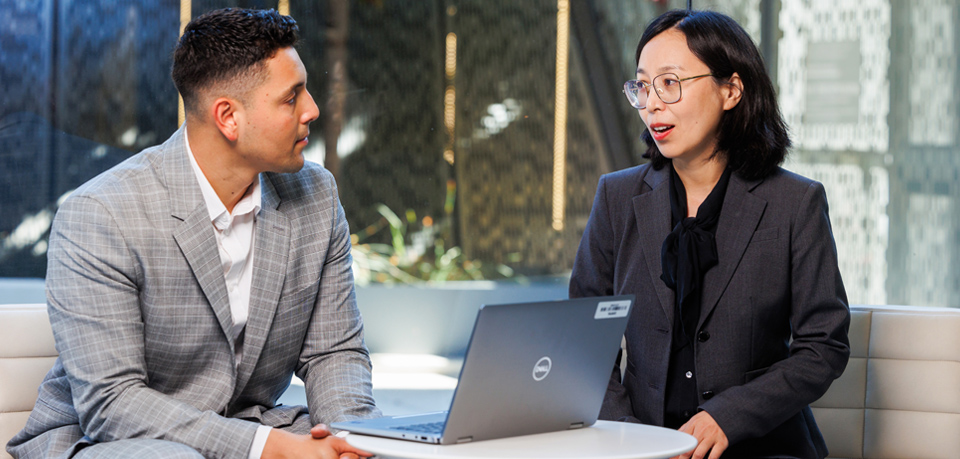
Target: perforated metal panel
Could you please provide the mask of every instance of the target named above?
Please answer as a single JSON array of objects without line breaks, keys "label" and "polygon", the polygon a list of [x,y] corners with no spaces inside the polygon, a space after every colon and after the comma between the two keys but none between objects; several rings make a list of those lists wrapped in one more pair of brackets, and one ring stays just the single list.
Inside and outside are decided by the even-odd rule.
[{"label": "perforated metal panel", "polygon": [[[797,147],[810,150],[844,150],[884,152],[888,149],[889,131],[887,116],[890,109],[889,82],[890,49],[888,45],[891,25],[890,5],[887,0],[812,0],[783,2],[779,22],[783,35],[779,43],[778,73],[781,109]],[[851,117],[844,117],[838,121],[827,117],[830,113],[818,104],[834,101],[839,94],[849,96],[856,109]],[[852,59],[858,59],[860,63],[851,70],[846,69]],[[835,54],[844,49],[849,50],[846,56]],[[853,107],[837,106],[833,110]]]},{"label": "perforated metal panel", "polygon": [[840,269],[848,297],[857,301],[872,304],[886,304],[887,259],[886,252],[889,242],[887,207],[889,195],[889,174],[883,167],[863,167],[856,165],[840,165],[792,162],[786,167],[800,174],[823,183],[827,193],[832,227],[838,251]]},{"label": "perforated metal panel", "polygon": [[921,0],[914,3],[910,11],[910,67],[908,134],[910,143],[919,146],[925,145],[949,147],[957,145],[958,107],[958,58],[956,21],[958,5],[956,1],[944,0]]}]

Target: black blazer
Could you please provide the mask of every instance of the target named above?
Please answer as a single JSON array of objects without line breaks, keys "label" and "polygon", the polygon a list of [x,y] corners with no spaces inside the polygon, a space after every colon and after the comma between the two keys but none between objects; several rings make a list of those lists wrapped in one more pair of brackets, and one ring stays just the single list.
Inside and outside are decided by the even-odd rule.
[{"label": "black blazer", "polygon": [[[724,457],[770,456],[781,457],[824,457],[828,452],[808,406],[822,395],[845,368],[849,355],[849,309],[839,270],[823,185],[781,169],[763,180],[746,181],[734,173],[730,179],[716,233],[719,264],[704,274],[701,316],[694,348],[700,409],[707,411],[725,432],[731,445]],[[663,425],[665,394],[675,302],[674,293],[661,280],[661,246],[671,228],[668,168],[657,171],[646,164],[602,176],[589,220],[577,254],[570,285],[570,297],[635,294],[637,298],[626,332],[627,367],[621,384],[620,367],[614,367],[600,418]]]}]

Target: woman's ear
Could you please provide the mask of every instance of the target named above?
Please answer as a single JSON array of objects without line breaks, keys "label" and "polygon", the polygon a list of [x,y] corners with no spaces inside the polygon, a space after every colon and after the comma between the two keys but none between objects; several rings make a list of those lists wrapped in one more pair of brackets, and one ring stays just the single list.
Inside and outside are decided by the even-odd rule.
[{"label": "woman's ear", "polygon": [[735,71],[731,76],[726,83],[721,86],[721,94],[723,98],[723,110],[730,110],[737,106],[742,97],[743,91],[743,86],[742,81],[738,74]]}]

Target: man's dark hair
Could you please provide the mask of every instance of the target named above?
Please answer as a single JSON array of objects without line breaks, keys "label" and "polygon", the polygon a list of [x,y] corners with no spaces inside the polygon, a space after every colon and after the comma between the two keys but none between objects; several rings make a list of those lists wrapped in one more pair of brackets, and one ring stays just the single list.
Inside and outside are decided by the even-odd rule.
[{"label": "man's dark hair", "polygon": [[[772,174],[785,159],[790,143],[786,125],[781,116],[774,87],[764,67],[763,59],[754,43],[741,26],[728,16],[710,11],[673,10],[659,16],[647,28],[640,39],[636,52],[637,65],[644,46],[656,36],[668,30],[675,28],[685,35],[689,47],[693,54],[708,66],[715,80],[720,84],[726,84],[734,73],[738,74],[743,85],[741,99],[737,106],[722,115],[718,131],[717,151],[713,153],[726,155],[729,167],[746,179],[758,179]],[[649,158],[655,169],[660,169],[671,161],[661,154],[647,129],[640,137],[649,145],[644,157]]]},{"label": "man's dark hair", "polygon": [[226,8],[205,13],[188,23],[174,51],[173,57],[172,78],[177,89],[183,98],[186,111],[196,112],[203,92],[212,89],[241,98],[249,91],[260,85],[266,77],[264,61],[274,56],[279,49],[294,46],[298,39],[298,27],[291,17],[282,15],[274,10],[261,10]]}]

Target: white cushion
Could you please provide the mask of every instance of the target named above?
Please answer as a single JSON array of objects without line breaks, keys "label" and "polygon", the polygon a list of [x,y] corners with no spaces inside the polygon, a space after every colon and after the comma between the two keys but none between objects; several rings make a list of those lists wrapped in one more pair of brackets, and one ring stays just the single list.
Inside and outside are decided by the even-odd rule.
[{"label": "white cushion", "polygon": [[928,459],[947,458],[956,458],[960,449],[960,415],[954,414],[907,411],[867,409],[865,415],[864,442],[864,457],[882,459],[904,459],[923,458]]},{"label": "white cushion", "polygon": [[872,311],[859,309],[855,307],[851,309],[851,321],[848,334],[851,350],[851,357],[867,358],[868,354],[870,337]]},{"label": "white cushion", "polygon": [[864,409],[829,408],[811,408],[829,450],[830,457],[845,458],[863,458],[864,434],[863,430],[864,424]]},{"label": "white cushion", "polygon": [[9,413],[0,412],[0,459],[13,459],[6,451],[6,445],[9,440],[21,430],[25,425],[30,414],[29,410]]},{"label": "white cushion", "polygon": [[[919,411],[934,413],[951,413],[960,414],[960,362],[952,361],[870,359],[867,375],[866,407],[873,409]],[[960,430],[956,434],[960,438]]]},{"label": "white cushion", "polygon": [[923,458],[956,457],[960,447],[960,346],[960,309],[889,306],[852,306],[850,332],[851,358],[842,376],[836,380],[822,398],[811,405],[832,457],[863,458]]},{"label": "white cushion", "polygon": [[934,308],[918,308],[917,312],[902,312],[898,309],[891,311],[876,310],[873,315],[871,328],[869,357],[908,360],[937,360],[960,361],[960,310],[953,309],[931,310]]},{"label": "white cushion", "polygon": [[0,308],[0,459],[10,458],[4,449],[9,439],[23,428],[36,400],[38,388],[44,377],[54,364],[57,354],[45,304],[2,304]]},{"label": "white cushion", "polygon": [[36,358],[0,358],[0,413],[4,413],[20,411],[31,411],[37,398],[39,386],[47,372],[51,369],[57,357],[38,357]]},{"label": "white cushion", "polygon": [[867,358],[851,358],[841,377],[834,381],[828,391],[818,400],[811,405],[812,407],[831,408],[849,408],[863,410],[865,406],[865,399],[867,383]]},{"label": "white cushion", "polygon": [[52,332],[45,304],[38,304],[28,305],[16,304],[14,305],[0,305],[0,326],[4,332],[0,334],[0,358],[41,357],[57,356]]}]

